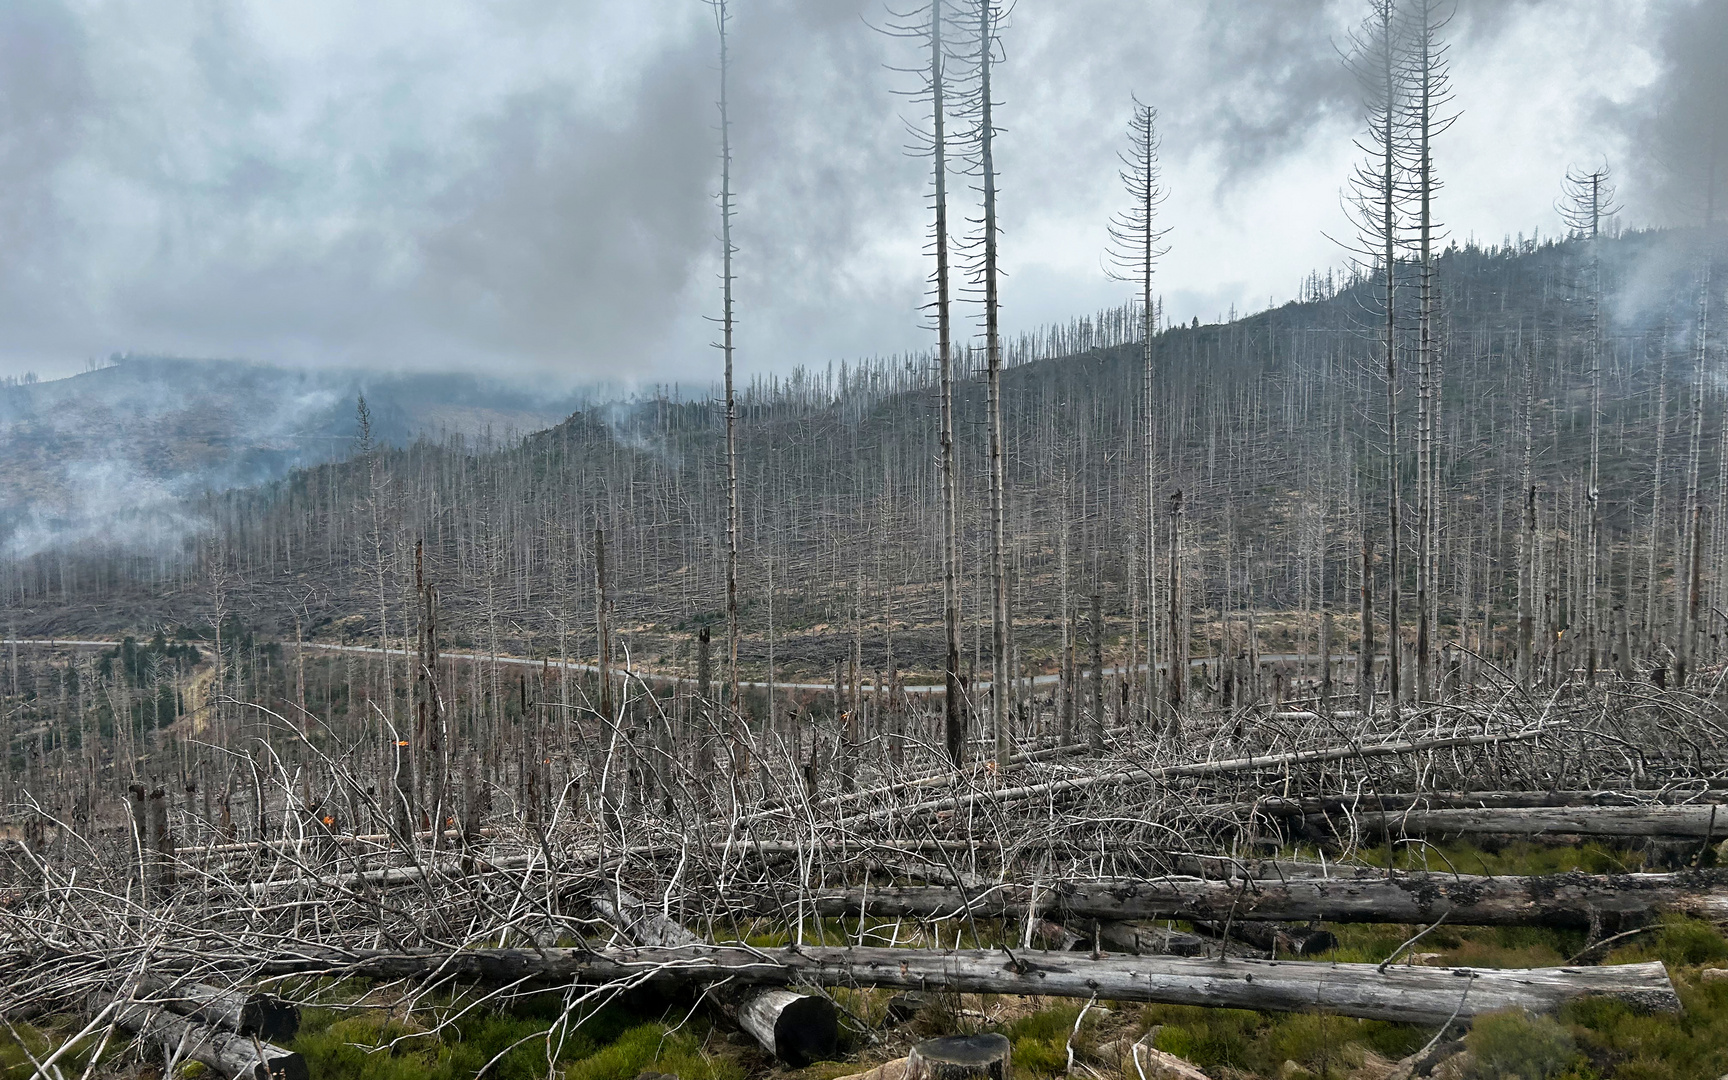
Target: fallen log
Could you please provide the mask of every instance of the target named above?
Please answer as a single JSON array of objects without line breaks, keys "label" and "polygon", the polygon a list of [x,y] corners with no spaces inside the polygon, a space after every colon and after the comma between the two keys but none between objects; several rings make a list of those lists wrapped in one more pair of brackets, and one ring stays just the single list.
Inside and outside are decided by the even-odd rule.
[{"label": "fallen log", "polygon": [[1338,945],[1338,938],[1329,931],[1288,925],[1276,922],[1266,922],[1237,918],[1223,923],[1196,920],[1195,927],[1220,938],[1230,937],[1265,951],[1272,956],[1313,957],[1335,949]]},{"label": "fallen log", "polygon": [[[1456,836],[1489,834],[1522,837],[1561,836],[1597,836],[1627,838],[1679,837],[1707,841],[1728,836],[1728,806],[1711,803],[1683,805],[1449,808],[1429,809],[1414,807],[1399,811],[1366,810],[1349,814],[1348,819],[1360,833],[1370,836]],[[1306,815],[1303,820],[1313,826],[1336,829],[1338,824],[1333,815]]]},{"label": "fallen log", "polygon": [[[1038,910],[1076,926],[1091,918],[1116,923],[1159,918],[1214,921],[1430,923],[1444,915],[1451,924],[1588,927],[1594,918],[1666,911],[1728,921],[1728,870],[1707,869],[1665,873],[1596,875],[1579,872],[1533,876],[1485,876],[1377,871],[1341,877],[1212,880],[1178,877],[1046,884],[1037,889]],[[1022,918],[1033,896],[1031,887],[1000,884],[979,892],[934,886],[870,886],[843,890],[806,901],[815,914],[828,917],[863,914],[881,917],[955,918],[965,915],[992,918]]]},{"label": "fallen log", "polygon": [[[309,1073],[303,1058],[298,1054],[261,1040],[255,1036],[229,1032],[146,1002],[124,1002],[115,1012],[115,1025],[147,1041],[162,1046],[169,1055],[197,1060],[223,1075],[238,1080],[309,1080]],[[112,995],[98,995],[93,1003],[99,1009],[113,1001]]]},{"label": "fallen log", "polygon": [[[723,992],[716,997],[725,1011],[769,1053],[796,1067],[832,1058],[838,1050],[838,1012],[827,998],[776,988]],[[677,922],[648,908],[641,900],[623,890],[616,890],[612,899],[595,898],[591,902],[596,911],[642,945],[666,947],[699,945],[700,939]]]},{"label": "fallen log", "polygon": [[[848,818],[853,826],[902,820],[908,816],[960,810],[977,805],[997,806],[1042,799],[1065,793],[1181,778],[1225,775],[1272,770],[1279,771],[1303,765],[1408,754],[1434,750],[1515,743],[1532,739],[1545,732],[1541,726],[1503,734],[1463,735],[1365,745],[1354,745],[1159,767],[1095,773],[1020,786],[973,791],[965,794],[888,807]],[[793,820],[789,811],[779,816]]]},{"label": "fallen log", "polygon": [[1096,943],[1104,950],[1142,955],[1204,956],[1210,952],[1209,941],[1199,935],[1142,921],[1127,922],[1099,921],[1096,925]]},{"label": "fallen log", "polygon": [[175,981],[146,975],[140,982],[140,989],[148,993],[153,1001],[201,1022],[214,1025],[244,1036],[255,1035],[266,1042],[288,1042],[297,1034],[300,1022],[299,1007],[268,994],[220,988],[197,982]]},{"label": "fallen log", "polygon": [[1706,805],[1728,799],[1728,791],[1718,789],[1669,789],[1655,790],[1581,789],[1538,791],[1501,790],[1474,792],[1406,792],[1293,798],[1268,797],[1253,804],[1262,812],[1282,817],[1418,809],[1503,809],[1591,807],[1595,806]]},{"label": "fallen log", "polygon": [[1326,1010],[1347,1016],[1428,1024],[1509,1008],[1548,1013],[1581,996],[1608,996],[1643,1010],[1677,1011],[1680,1003],[1662,962],[1582,968],[1479,969],[1161,957],[1090,959],[1078,954],[845,947],[805,947],[766,950],[740,946],[698,945],[667,949],[634,948],[394,952],[372,951],[287,957],[257,965],[262,975],[333,974],[382,979],[455,979],[494,984],[539,982],[625,986],[649,983],[847,986],[1148,1002],[1280,1011]]}]

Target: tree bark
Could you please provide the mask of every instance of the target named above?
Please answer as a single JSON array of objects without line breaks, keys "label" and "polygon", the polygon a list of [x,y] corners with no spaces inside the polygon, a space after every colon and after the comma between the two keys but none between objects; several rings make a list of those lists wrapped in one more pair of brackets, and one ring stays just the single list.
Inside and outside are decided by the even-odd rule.
[{"label": "tree bark", "polygon": [[297,1035],[300,1023],[299,1008],[272,995],[236,989],[226,989],[195,982],[179,982],[147,975],[140,983],[140,989],[149,992],[151,999],[178,1013],[244,1036],[256,1036],[267,1042],[289,1042]]},{"label": "tree bark", "polygon": [[[159,1044],[182,1057],[192,1058],[235,1080],[309,1080],[309,1073],[303,1058],[299,1055],[251,1036],[227,1032],[155,1006],[138,1003],[125,1003],[116,1010],[116,1025],[148,1042]],[[99,1008],[108,1003],[99,997],[96,1002]]]},{"label": "tree bark", "polygon": [[363,951],[328,957],[297,956],[259,965],[266,975],[338,970],[366,978],[453,978],[491,983],[537,980],[597,984],[623,980],[698,985],[726,980],[753,985],[854,986],[1149,1002],[1296,1012],[1323,1010],[1354,1017],[1431,1025],[1513,1007],[1548,1013],[1581,996],[1607,996],[1647,1010],[1678,1011],[1680,1002],[1661,962],[1593,968],[1474,969],[1241,960],[1226,961],[1159,957],[1088,959],[1072,954],[1007,955],[999,950],[942,951],[886,948],[802,947],[770,950],[703,945],[668,949],[610,949],[472,950],[400,953]]},{"label": "tree bark", "polygon": [[[1431,923],[1444,916],[1449,924],[1584,927],[1596,916],[1670,911],[1711,919],[1728,919],[1728,870],[1696,870],[1676,873],[1608,875],[1573,873],[1527,877],[1400,873],[1357,876],[1214,880],[1175,877],[1144,880],[1122,879],[1066,884],[1037,890],[1037,909],[1066,924],[1082,926],[1088,918],[1111,924],[1154,919],[1178,919],[1217,924],[1244,922],[1340,922]],[[936,886],[872,886],[838,891],[808,901],[812,911],[827,918],[861,914],[882,918],[1024,917],[1034,897],[1025,886],[999,886],[984,892]],[[1270,949],[1270,938],[1256,930],[1249,942]],[[778,910],[778,905],[765,900],[757,910]]]},{"label": "tree bark", "polygon": [[[833,1057],[838,1047],[838,1014],[831,1000],[781,989],[748,989],[737,991],[722,990],[716,997],[724,1010],[767,1051],[796,1068]],[[700,945],[699,938],[672,919],[652,911],[633,895],[619,890],[616,904],[609,900],[597,898],[592,901],[595,911],[644,945],[671,948]]]}]

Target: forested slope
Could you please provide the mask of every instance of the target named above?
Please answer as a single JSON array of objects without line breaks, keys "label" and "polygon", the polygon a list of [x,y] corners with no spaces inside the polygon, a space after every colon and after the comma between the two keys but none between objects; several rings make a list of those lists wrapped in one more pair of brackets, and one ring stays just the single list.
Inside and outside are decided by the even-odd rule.
[{"label": "forested slope", "polygon": [[[9,562],[4,575],[8,608],[20,634],[101,632],[209,622],[218,608],[267,633],[361,640],[412,633],[415,544],[424,542],[423,574],[441,589],[441,624],[452,639],[505,651],[580,656],[594,653],[594,531],[606,534],[618,631],[638,664],[690,671],[695,628],[724,619],[722,417],[717,405],[658,396],[580,413],[501,452],[477,453],[458,439],[397,449],[359,444],[352,459],[202,501],[209,536],[172,550],[131,551],[87,545]],[[1367,285],[1313,279],[1299,301],[1222,324],[1169,327],[1155,341],[1153,395],[1159,583],[1167,578],[1167,507],[1183,492],[1187,583],[1198,653],[1214,652],[1225,620],[1265,652],[1312,650],[1324,608],[1338,614],[1337,647],[1354,633],[1364,535],[1380,568],[1386,557],[1385,375],[1372,330],[1379,317]],[[760,381],[740,400],[745,665],[821,677],[854,649],[864,669],[892,666],[929,673],[939,664],[938,454],[932,365],[916,357]],[[1440,548],[1436,577],[1441,641],[1503,655],[1514,616],[1527,396],[1540,537],[1538,626],[1561,638],[1580,610],[1589,400],[1582,240],[1452,248],[1440,259],[1442,396],[1436,438]],[[1087,641],[1096,592],[1112,661],[1143,649],[1147,621],[1141,421],[1144,366],[1129,312],[1116,312],[1022,339],[1005,381],[1015,649],[1023,669],[1051,670],[1065,622]],[[1624,605],[1641,655],[1655,655],[1674,616],[1672,575],[1689,481],[1696,467],[1705,517],[1708,606],[1720,607],[1720,369],[1715,333],[1699,351],[1699,238],[1683,232],[1628,233],[1603,245],[1607,324],[1602,420],[1603,606]],[[988,668],[981,380],[959,385],[968,664]],[[1406,416],[1396,459],[1413,493],[1415,424]],[[1413,365],[1405,364],[1400,409],[1414,415]],[[1376,601],[1384,635],[1384,570]]]}]

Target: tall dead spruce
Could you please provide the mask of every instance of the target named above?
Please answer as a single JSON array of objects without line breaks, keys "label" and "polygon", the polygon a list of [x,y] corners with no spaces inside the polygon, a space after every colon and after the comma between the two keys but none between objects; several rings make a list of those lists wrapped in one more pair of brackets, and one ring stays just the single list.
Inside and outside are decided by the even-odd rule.
[{"label": "tall dead spruce", "polygon": [[[1169,250],[1161,244],[1170,230],[1156,226],[1156,216],[1166,196],[1161,176],[1156,108],[1135,98],[1129,126],[1129,150],[1119,155],[1123,167],[1120,175],[1129,197],[1129,207],[1110,219],[1108,259],[1111,277],[1138,285],[1138,305],[1143,371],[1141,399],[1141,446],[1143,471],[1141,550],[1144,554],[1148,667],[1145,682],[1148,708],[1158,700],[1156,670],[1159,651],[1157,588],[1157,498],[1155,346],[1157,316],[1152,287],[1157,262]],[[1179,607],[1176,555],[1172,554],[1171,601],[1172,620],[1167,628],[1170,643],[1168,692],[1165,696],[1172,710],[1181,708],[1188,657],[1179,655],[1175,614]]]},{"label": "tall dead spruce", "polygon": [[725,464],[726,481],[725,526],[726,545],[725,596],[727,627],[727,658],[725,711],[735,774],[743,772],[749,735],[744,730],[738,666],[740,637],[737,576],[739,559],[740,519],[738,483],[737,410],[734,382],[734,287],[732,225],[734,214],[728,83],[729,67],[727,32],[729,13],[727,0],[710,0],[715,20],[719,48],[720,90],[718,102],[721,138],[721,189],[720,196],[723,314],[721,347],[724,359]]}]

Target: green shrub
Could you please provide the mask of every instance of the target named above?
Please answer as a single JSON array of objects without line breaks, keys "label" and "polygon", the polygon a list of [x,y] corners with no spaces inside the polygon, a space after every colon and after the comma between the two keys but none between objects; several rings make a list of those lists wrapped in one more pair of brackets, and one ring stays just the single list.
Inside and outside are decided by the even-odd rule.
[{"label": "green shrub", "polygon": [[1571,1033],[1555,1020],[1517,1010],[1478,1015],[1464,1041],[1473,1058],[1472,1073],[1478,1080],[1550,1080],[1574,1069],[1582,1060]]}]

